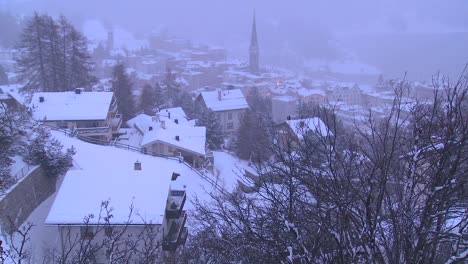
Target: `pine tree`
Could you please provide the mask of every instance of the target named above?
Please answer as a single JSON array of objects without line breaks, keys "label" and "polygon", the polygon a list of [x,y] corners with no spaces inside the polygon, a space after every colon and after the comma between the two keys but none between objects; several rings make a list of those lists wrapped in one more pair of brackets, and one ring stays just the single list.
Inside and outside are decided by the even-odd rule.
[{"label": "pine tree", "polygon": [[91,85],[96,80],[91,75],[92,67],[89,54],[87,50],[87,39],[80,33],[62,16],[58,22],[48,15],[40,15],[36,13],[27,21],[19,42],[17,62],[20,79],[25,83],[24,89],[31,92],[38,91],[67,91],[79,87],[86,87]]},{"label": "pine tree", "polygon": [[9,82],[8,77],[3,66],[0,63],[0,85],[7,85]]},{"label": "pine tree", "polygon": [[125,68],[123,64],[118,64],[113,68],[112,75],[112,89],[116,97],[118,104],[118,110],[122,115],[124,122],[128,120],[133,117],[135,113],[135,109],[133,96],[131,91],[132,85],[129,77],[125,71]]},{"label": "pine tree", "polygon": [[208,110],[202,112],[198,114],[198,118],[196,122],[197,126],[202,126],[206,127],[206,141],[208,145],[211,149],[216,150],[220,149],[224,141],[224,136],[222,133],[222,128],[217,118],[216,119],[216,114],[212,111]]},{"label": "pine tree", "polygon": [[176,106],[174,105],[178,98],[181,91],[180,89],[180,85],[176,80],[176,76],[172,71],[170,67],[166,67],[166,74],[165,78],[163,82],[166,96],[168,102],[171,107],[172,107]]},{"label": "pine tree", "polygon": [[11,121],[7,113],[7,109],[5,103],[0,103],[0,147],[1,145],[0,152],[0,190],[7,188],[12,182],[11,175],[11,171],[10,167],[13,161],[11,158],[11,148],[13,141],[13,136],[14,132],[11,130],[13,129]]},{"label": "pine tree", "polygon": [[165,105],[166,99],[166,98],[164,95],[163,89],[161,87],[159,83],[160,82],[156,82],[154,87],[155,97],[155,105],[157,108],[161,108]]},{"label": "pine tree", "polygon": [[140,99],[140,110],[142,110],[145,114],[149,115],[153,115],[155,114],[156,102],[156,94],[155,90],[151,85],[147,84],[145,84],[142,89],[142,91]]},{"label": "pine tree", "polygon": [[75,153],[74,148],[67,149],[66,152],[62,152],[63,146],[57,139],[53,138],[48,130],[40,126],[35,128],[24,160],[30,164],[41,165],[49,176],[55,177],[66,172],[72,164],[72,157]]},{"label": "pine tree", "polygon": [[176,107],[182,107],[184,111],[190,119],[191,118],[195,117],[195,105],[193,100],[190,94],[186,92],[181,92],[174,102],[173,106]]},{"label": "pine tree", "polygon": [[272,142],[271,120],[265,117],[260,113],[256,113],[251,110],[247,110],[244,114],[241,120],[241,123],[236,135],[236,152],[237,156],[243,159],[248,159],[257,162],[265,161],[269,156],[269,148]]}]

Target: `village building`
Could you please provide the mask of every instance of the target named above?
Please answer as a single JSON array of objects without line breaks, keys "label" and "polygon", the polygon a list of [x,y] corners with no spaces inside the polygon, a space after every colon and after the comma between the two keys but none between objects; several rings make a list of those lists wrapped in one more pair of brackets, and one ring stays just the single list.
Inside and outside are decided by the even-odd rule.
[{"label": "village building", "polygon": [[122,123],[122,116],[118,112],[117,102],[113,92],[86,92],[81,89],[75,89],[75,91],[63,92],[42,92],[34,93],[29,106],[32,112],[32,115],[35,120],[41,121],[45,124],[55,128],[67,129],[79,136],[91,137],[95,139],[106,141],[110,141],[118,131]]},{"label": "village building", "polygon": [[195,167],[201,166],[205,160],[206,148],[206,127],[196,127],[195,122],[187,118],[185,113],[181,107],[174,107],[176,108],[162,109],[154,116],[150,116],[145,114],[141,114],[125,122],[130,128],[135,130],[136,133],[129,132],[131,138],[128,139],[131,145],[141,147],[143,151],[159,156],[163,156],[180,157],[186,162]]},{"label": "village building", "polygon": [[221,125],[223,133],[227,133],[237,131],[240,126],[240,122],[243,115],[246,110],[250,108],[245,98],[243,93],[240,89],[224,90],[219,89],[215,91],[201,92],[198,96],[196,100],[197,107],[215,112],[218,120]]}]

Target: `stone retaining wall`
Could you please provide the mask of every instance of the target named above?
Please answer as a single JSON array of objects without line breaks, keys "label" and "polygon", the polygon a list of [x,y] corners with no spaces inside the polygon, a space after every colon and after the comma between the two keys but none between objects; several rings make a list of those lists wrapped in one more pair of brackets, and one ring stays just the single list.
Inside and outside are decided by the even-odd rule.
[{"label": "stone retaining wall", "polygon": [[16,227],[20,227],[34,210],[45,200],[56,191],[56,185],[57,177],[48,177],[45,173],[42,167],[38,166],[28,173],[29,174],[22,179],[14,186],[10,189],[6,195],[0,198],[0,226],[3,233],[8,233],[12,231],[9,219],[11,219]]}]

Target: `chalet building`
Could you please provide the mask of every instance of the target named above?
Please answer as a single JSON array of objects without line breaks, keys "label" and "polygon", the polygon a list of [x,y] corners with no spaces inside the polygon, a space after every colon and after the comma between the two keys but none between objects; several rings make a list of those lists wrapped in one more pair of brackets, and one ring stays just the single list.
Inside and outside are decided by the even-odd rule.
[{"label": "chalet building", "polygon": [[329,100],[333,101],[337,101],[345,103],[349,105],[363,105],[364,101],[364,96],[360,87],[356,84],[353,85],[338,85],[328,91],[328,96]]},{"label": "chalet building", "polygon": [[188,163],[195,167],[199,167],[205,160],[206,138],[206,127],[195,127],[195,122],[187,119],[186,114],[180,106],[175,108],[162,109],[154,116],[150,116],[145,114],[141,114],[127,121],[126,124],[137,132],[137,135],[133,137],[133,142],[137,141],[138,147],[141,147],[144,151],[148,151],[160,156],[174,156],[183,158]]},{"label": "chalet building", "polygon": [[305,139],[309,138],[313,138],[313,136],[324,137],[331,133],[328,128],[325,124],[319,117],[310,118],[291,120],[287,120],[275,126],[278,136],[278,143],[281,148],[286,151],[292,151],[300,146]]},{"label": "chalet building", "polygon": [[36,120],[41,121],[50,126],[63,129],[68,129],[76,133],[80,136],[92,137],[101,140],[110,141],[115,133],[117,133],[122,123],[122,116],[118,113],[117,102],[113,92],[86,92],[81,89],[75,89],[75,91],[65,92],[44,92],[34,93],[29,106],[32,112],[33,118]]},{"label": "chalet building", "polygon": [[[172,254],[187,241],[188,230],[185,226],[187,216],[184,206],[187,198],[186,191],[186,186],[178,182],[182,177],[178,172],[167,173],[172,170],[180,167],[179,162],[147,156],[152,162],[141,162],[121,161],[111,167],[99,166],[89,169],[68,171],[59,190],[44,224],[58,228],[58,250],[66,250],[80,245],[70,245],[70,241],[90,240],[98,244],[122,234],[122,238],[133,239],[136,247],[142,249],[147,246],[148,239],[152,239],[153,247],[161,253],[161,261]],[[93,263],[107,263],[110,254],[109,248],[103,247],[91,256]],[[111,211],[107,214],[103,204],[106,200]]]},{"label": "chalet building", "polygon": [[240,122],[243,115],[246,110],[250,108],[245,98],[243,93],[240,89],[224,90],[219,89],[214,91],[203,92],[199,94],[196,100],[197,107],[204,109],[210,110],[216,113],[217,118],[221,125],[223,133],[227,133],[236,131],[240,126]]}]

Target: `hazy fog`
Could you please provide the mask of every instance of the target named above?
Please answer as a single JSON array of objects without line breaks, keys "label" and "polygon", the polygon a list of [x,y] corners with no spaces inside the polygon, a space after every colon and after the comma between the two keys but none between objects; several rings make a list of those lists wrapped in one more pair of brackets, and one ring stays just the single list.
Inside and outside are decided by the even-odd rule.
[{"label": "hazy fog", "polygon": [[399,0],[372,0],[350,1],[343,0],[313,1],[302,0],[292,1],[248,0],[225,1],[215,0],[132,0],[86,0],[74,1],[52,0],[0,0],[0,8],[14,13],[27,14],[35,10],[53,15],[63,13],[79,26],[87,19],[100,19],[107,27],[122,27],[140,36],[152,30],[164,30],[175,36],[189,39],[196,42],[225,46],[229,51],[230,56],[246,59],[253,11],[256,10],[258,33],[261,51],[261,62],[300,69],[306,60],[340,60],[352,58],[373,65],[385,74],[392,76],[400,76],[407,70],[414,79],[427,79],[433,73],[440,69],[443,73],[456,74],[468,60],[468,0],[452,0],[448,1],[424,0],[409,1]]}]

